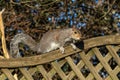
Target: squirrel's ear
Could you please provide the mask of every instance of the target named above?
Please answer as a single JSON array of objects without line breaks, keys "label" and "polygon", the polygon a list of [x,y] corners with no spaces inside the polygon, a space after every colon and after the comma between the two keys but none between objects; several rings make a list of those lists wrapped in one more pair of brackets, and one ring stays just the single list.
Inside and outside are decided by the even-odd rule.
[{"label": "squirrel's ear", "polygon": [[76,28],[74,24],[72,27],[72,28]]},{"label": "squirrel's ear", "polygon": [[72,30],[75,30],[76,28],[76,26],[74,24],[72,27]]},{"label": "squirrel's ear", "polygon": [[78,29],[81,30],[81,27],[79,27],[79,28],[74,25],[72,27],[73,31],[74,29]]}]

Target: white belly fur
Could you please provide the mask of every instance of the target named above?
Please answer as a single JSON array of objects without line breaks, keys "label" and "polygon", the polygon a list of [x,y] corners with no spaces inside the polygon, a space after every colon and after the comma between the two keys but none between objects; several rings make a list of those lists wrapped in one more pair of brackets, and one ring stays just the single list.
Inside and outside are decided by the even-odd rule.
[{"label": "white belly fur", "polygon": [[47,52],[52,51],[50,50],[54,50],[60,47],[60,45],[53,42],[53,44],[52,42],[47,50]]}]

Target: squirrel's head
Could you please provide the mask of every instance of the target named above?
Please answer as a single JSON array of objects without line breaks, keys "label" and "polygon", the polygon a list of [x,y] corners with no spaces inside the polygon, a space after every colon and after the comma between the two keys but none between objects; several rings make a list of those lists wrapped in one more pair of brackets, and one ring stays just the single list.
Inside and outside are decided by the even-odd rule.
[{"label": "squirrel's head", "polygon": [[81,32],[80,31],[80,30],[75,27],[72,27],[72,33],[71,38],[76,40],[80,40],[82,36]]}]

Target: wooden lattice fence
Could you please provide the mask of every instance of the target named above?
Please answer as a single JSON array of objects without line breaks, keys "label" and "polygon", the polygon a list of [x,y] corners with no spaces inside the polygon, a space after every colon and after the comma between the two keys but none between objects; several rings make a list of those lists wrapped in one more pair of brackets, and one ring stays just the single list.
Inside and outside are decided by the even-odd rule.
[{"label": "wooden lattice fence", "polygon": [[57,50],[45,54],[28,57],[19,58],[15,59],[9,58],[11,59],[1,59],[0,62],[0,80],[15,80],[15,76],[17,73],[17,76],[18,80],[119,80],[120,78],[120,39],[120,35],[108,35],[110,36],[105,36],[88,39],[83,41],[84,45],[83,43],[84,49],[80,51],[79,47],[76,51],[71,48],[71,46],[64,47],[66,48],[65,54],[62,54]]}]

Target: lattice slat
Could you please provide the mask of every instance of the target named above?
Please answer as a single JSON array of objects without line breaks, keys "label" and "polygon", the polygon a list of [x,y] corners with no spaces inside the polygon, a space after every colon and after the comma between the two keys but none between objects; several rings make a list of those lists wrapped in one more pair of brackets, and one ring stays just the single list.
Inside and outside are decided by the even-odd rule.
[{"label": "lattice slat", "polygon": [[89,74],[86,78],[86,80],[94,80],[94,76],[91,74]]},{"label": "lattice slat", "polygon": [[116,76],[120,71],[120,67],[118,66],[117,65],[113,72]]},{"label": "lattice slat", "polygon": [[1,74],[0,77],[0,79],[6,80],[4,79],[8,78],[4,75],[6,74]]},{"label": "lattice slat", "polygon": [[105,80],[113,80],[109,75]]}]

